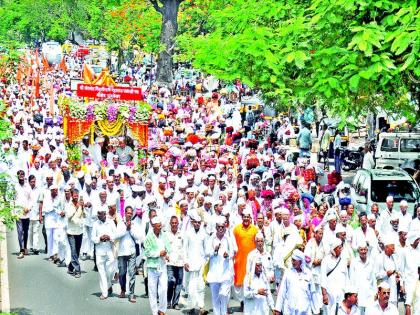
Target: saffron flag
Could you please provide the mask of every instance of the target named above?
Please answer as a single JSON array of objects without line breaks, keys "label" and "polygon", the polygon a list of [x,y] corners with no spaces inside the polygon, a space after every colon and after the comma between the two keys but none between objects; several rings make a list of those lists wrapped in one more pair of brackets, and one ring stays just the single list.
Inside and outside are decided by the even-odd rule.
[{"label": "saffron flag", "polygon": [[66,73],[68,69],[67,68],[66,61],[65,63],[65,58],[63,57],[60,63],[59,68],[61,70],[65,73]]},{"label": "saffron flag", "polygon": [[40,94],[40,75],[38,70],[37,73],[35,80],[35,98],[37,98],[37,99],[41,97]]},{"label": "saffron flag", "polygon": [[44,57],[42,58],[43,68],[43,72],[45,73],[49,71],[50,71],[50,67],[48,62],[46,58]]},{"label": "saffron flag", "polygon": [[90,66],[85,63],[84,62],[82,74],[82,79],[84,83],[88,84],[92,83],[95,79],[95,75],[94,72]]}]

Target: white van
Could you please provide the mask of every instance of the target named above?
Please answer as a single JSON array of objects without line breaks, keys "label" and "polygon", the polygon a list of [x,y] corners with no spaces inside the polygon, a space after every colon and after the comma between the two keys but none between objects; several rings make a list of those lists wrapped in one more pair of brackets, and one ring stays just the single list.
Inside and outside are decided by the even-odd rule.
[{"label": "white van", "polygon": [[420,132],[402,132],[400,133],[381,133],[379,136],[379,140],[377,145],[375,154],[376,162],[376,168],[398,169],[406,160],[415,160],[420,159]]},{"label": "white van", "polygon": [[50,41],[42,44],[42,54],[46,59],[50,65],[59,64],[61,61],[63,57],[63,51],[61,46],[58,42]]},{"label": "white van", "polygon": [[370,170],[360,169],[356,174],[351,185],[351,198],[357,212],[365,211],[369,214],[372,204],[374,203],[378,204],[380,211],[386,207],[386,200],[387,196],[392,195],[394,198],[394,205],[395,209],[398,209],[398,203],[404,199],[408,202],[408,212],[412,214],[413,213],[415,204],[420,203],[420,190],[417,184],[411,176],[406,172],[401,170],[374,169]]}]

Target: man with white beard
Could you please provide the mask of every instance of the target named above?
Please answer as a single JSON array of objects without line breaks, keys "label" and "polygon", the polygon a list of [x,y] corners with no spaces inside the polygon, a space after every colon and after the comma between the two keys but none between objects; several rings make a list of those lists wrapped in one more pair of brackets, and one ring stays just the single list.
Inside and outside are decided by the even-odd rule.
[{"label": "man with white beard", "polygon": [[205,244],[207,239],[207,235],[204,229],[201,225],[201,217],[197,215],[193,216],[192,224],[193,228],[186,231],[184,242],[185,263],[184,268],[188,275],[189,279],[185,286],[188,294],[188,307],[191,309],[199,308],[201,314],[205,314],[204,305],[205,284],[203,278],[203,269],[206,261],[205,258]]}]

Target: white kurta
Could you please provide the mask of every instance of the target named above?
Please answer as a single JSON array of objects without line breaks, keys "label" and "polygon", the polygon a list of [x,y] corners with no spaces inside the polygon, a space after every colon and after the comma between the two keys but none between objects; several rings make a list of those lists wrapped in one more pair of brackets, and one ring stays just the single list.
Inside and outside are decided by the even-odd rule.
[{"label": "white kurta", "polygon": [[279,290],[276,303],[275,310],[280,311],[285,315],[311,314],[312,299],[315,292],[315,288],[313,282],[311,273],[305,269],[301,272],[299,272],[293,268],[289,270],[286,270],[281,284]]},{"label": "white kurta", "polygon": [[360,257],[356,257],[351,263],[349,271],[350,283],[358,289],[358,305],[361,307],[368,307],[372,300],[376,292],[376,280],[374,270],[374,261],[369,256],[365,262],[361,261]]},{"label": "white kurta", "polygon": [[326,289],[328,295],[329,303],[327,309],[329,312],[333,306],[339,301],[343,300],[344,296],[344,289],[348,283],[348,274],[347,261],[344,259],[339,257],[335,257],[329,253],[323,260],[321,264],[321,287]]},{"label": "white kurta", "polygon": [[[271,294],[269,282],[265,277],[262,272],[259,277],[252,273],[253,274],[248,273],[244,279],[244,315],[268,315],[274,307],[274,302],[273,298]],[[261,295],[258,294],[258,290],[262,288],[266,289],[267,296]]]}]

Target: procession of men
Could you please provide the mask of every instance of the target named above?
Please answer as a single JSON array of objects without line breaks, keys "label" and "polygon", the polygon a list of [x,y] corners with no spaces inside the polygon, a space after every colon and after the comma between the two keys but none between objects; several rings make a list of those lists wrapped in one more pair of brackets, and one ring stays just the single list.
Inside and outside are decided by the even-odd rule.
[{"label": "procession of men", "polygon": [[[154,108],[150,121],[147,160],[144,172],[137,170],[136,142],[127,135],[112,137],[102,134],[87,136],[80,143],[82,155],[79,169],[70,168],[58,103],[61,95],[71,96],[70,78],[75,69],[66,72],[58,68],[42,74],[42,79],[51,82],[54,92],[42,88],[40,98],[34,98],[35,89],[13,81],[0,83],[0,94],[8,109],[7,115],[12,123],[13,137],[2,142],[4,155],[15,190],[16,227],[19,244],[18,263],[24,264],[27,255],[38,255],[49,263],[66,269],[67,277],[84,278],[83,272],[97,272],[99,299],[125,299],[136,308],[140,299],[147,299],[150,305],[147,314],[162,315],[170,309],[181,313],[226,315],[232,312],[231,300],[237,301],[243,314],[332,314],[399,314],[399,307],[406,315],[420,314],[420,204],[416,205],[413,214],[407,212],[407,202],[388,196],[385,208],[379,210],[376,204],[362,212],[357,212],[351,202],[339,197],[347,185],[332,165],[319,165],[311,156],[311,144],[305,145],[296,162],[287,159],[291,123],[288,117],[276,118],[277,123],[239,111],[240,98],[253,91],[236,80],[231,93],[210,77],[198,77],[189,89],[181,82],[175,82],[173,91],[155,84],[148,87],[149,80],[134,67],[129,69],[134,78],[130,84],[142,87],[145,98]],[[330,173],[339,178],[334,193],[325,194],[319,179]],[[145,296],[136,296],[135,287],[144,286]],[[91,261],[91,269],[82,270],[81,261]],[[309,123],[297,120],[303,131]],[[67,63],[78,64],[68,56]],[[206,295],[212,301],[206,304]]]}]

